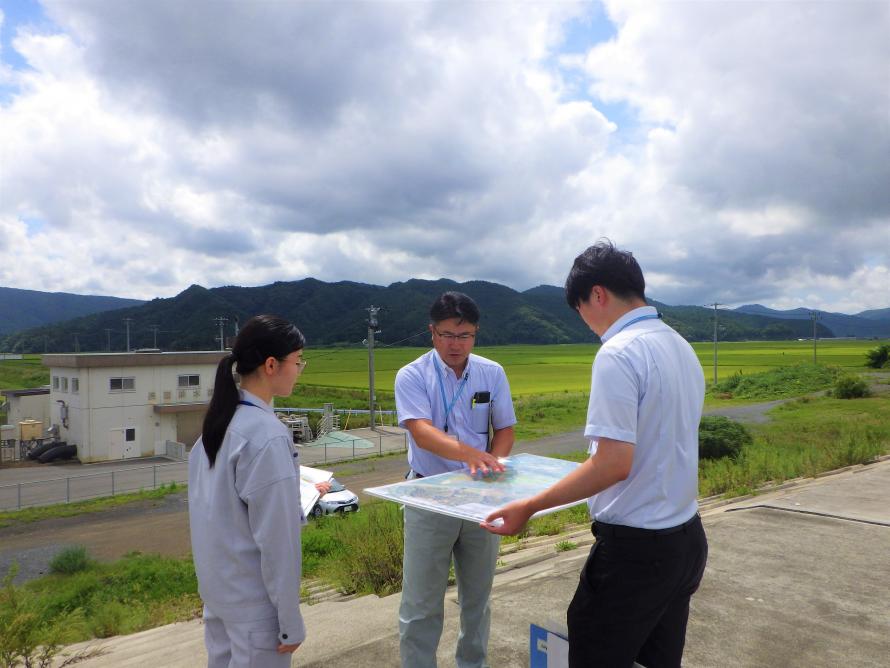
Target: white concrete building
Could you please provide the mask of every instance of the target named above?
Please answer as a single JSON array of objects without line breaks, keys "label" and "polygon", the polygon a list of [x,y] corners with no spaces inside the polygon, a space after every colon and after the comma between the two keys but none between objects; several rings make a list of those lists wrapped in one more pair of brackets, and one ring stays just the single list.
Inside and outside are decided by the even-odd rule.
[{"label": "white concrete building", "polygon": [[191,446],[200,434],[204,415],[212,392],[216,369],[225,352],[151,352],[64,354],[43,355],[43,364],[50,368],[49,423],[59,426],[60,439],[78,447],[78,457],[83,463],[165,454],[167,441],[179,442]]}]

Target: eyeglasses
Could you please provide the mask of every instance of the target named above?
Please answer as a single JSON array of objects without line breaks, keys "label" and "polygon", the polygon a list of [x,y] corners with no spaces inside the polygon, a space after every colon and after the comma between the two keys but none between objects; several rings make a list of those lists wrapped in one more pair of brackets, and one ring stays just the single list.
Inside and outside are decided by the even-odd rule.
[{"label": "eyeglasses", "polygon": [[433,328],[434,332],[441,338],[449,342],[453,341],[466,342],[475,339],[476,333],[474,332],[467,332],[459,334],[448,332],[441,332],[437,329]]},{"label": "eyeglasses", "polygon": [[303,371],[308,363],[308,360],[301,360],[297,362],[296,361],[297,368],[298,366],[299,371]]}]

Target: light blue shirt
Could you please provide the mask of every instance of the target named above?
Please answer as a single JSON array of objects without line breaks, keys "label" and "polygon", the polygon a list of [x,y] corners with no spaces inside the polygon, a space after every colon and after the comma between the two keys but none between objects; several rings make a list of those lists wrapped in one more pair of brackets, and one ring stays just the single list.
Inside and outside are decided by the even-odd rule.
[{"label": "light blue shirt", "polygon": [[702,368],[691,346],[674,330],[658,318],[654,307],[640,307],[622,316],[601,336],[603,343],[594,361],[585,436],[591,438],[591,455],[597,451],[597,439],[602,437],[634,444],[634,459],[629,477],[588,499],[591,517],[602,522],[652,529],[674,527],[691,518],[697,510],[698,472],[698,430],[704,399],[704,380]]},{"label": "light blue shirt", "polygon": [[[481,451],[486,450],[489,420],[495,431],[512,426],[516,421],[509,385],[503,367],[491,360],[471,353],[463,375],[459,378],[445,364],[434,348],[398,371],[395,382],[395,397],[400,427],[409,419],[429,419],[436,428],[444,429],[446,409],[451,405],[448,421],[448,434]],[[408,437],[408,461],[412,470],[424,476],[434,475],[464,468],[466,464],[460,461],[445,459],[418,446],[409,432]],[[490,401],[487,405],[472,401],[476,392],[490,392]]]}]

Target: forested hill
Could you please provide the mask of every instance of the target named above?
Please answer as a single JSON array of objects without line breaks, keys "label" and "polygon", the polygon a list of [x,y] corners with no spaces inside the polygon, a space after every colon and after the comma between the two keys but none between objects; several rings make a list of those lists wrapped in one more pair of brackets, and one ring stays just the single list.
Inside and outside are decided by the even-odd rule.
[{"label": "forested hill", "polygon": [[[259,313],[276,313],[298,324],[312,346],[361,343],[367,336],[367,306],[380,306],[378,341],[383,345],[404,340],[404,345],[429,345],[427,335],[413,336],[426,329],[429,305],[437,295],[446,290],[459,290],[471,295],[480,305],[482,316],[478,345],[521,343],[536,344],[583,342],[597,340],[575,313],[567,307],[562,288],[544,285],[522,292],[498,284],[481,281],[460,283],[443,279],[433,281],[416,279],[381,286],[350,282],[327,283],[312,278],[257,287],[230,286],[208,289],[195,284],[178,295],[17,332],[0,339],[0,352],[25,352],[102,351],[110,344],[110,350],[120,351],[126,348],[125,319],[130,321],[130,349],[156,346],[164,350],[213,349],[219,348],[217,317],[225,317],[225,337],[233,336],[236,325]],[[770,340],[793,339],[812,336],[811,321],[772,318],[764,315],[721,311],[719,315],[719,340],[765,339]],[[698,306],[672,306],[652,301],[671,325],[690,340],[710,340],[713,335],[713,312]],[[821,323],[817,324],[819,337],[833,337],[831,330]]]},{"label": "forested hill", "polygon": [[127,299],[105,296],[94,296],[55,292],[45,292],[4,287],[0,287],[0,337],[22,330],[94,313],[143,304],[141,300]]}]

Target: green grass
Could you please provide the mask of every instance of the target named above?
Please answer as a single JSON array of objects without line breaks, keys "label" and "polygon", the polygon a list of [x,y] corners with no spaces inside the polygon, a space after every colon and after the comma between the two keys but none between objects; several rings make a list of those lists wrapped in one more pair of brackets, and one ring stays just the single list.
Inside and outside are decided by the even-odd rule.
[{"label": "green grass", "polygon": [[18,608],[28,611],[31,617],[30,622],[38,627],[49,624],[54,620],[77,616],[80,620],[64,640],[69,643],[92,638],[101,638],[130,633],[198,616],[202,605],[197,592],[197,580],[191,559],[178,559],[133,553],[111,564],[97,563],[87,558],[85,566],[69,574],[55,574],[43,577],[14,588],[10,584],[0,602],[0,618],[10,616],[13,599],[17,598]]},{"label": "green grass", "polygon": [[831,387],[840,373],[840,369],[836,367],[806,363],[801,363],[791,366],[785,366],[751,374],[739,372],[725,378],[709,390],[710,394],[717,398],[731,398],[762,401],[801,396]]},{"label": "green grass", "polygon": [[0,528],[29,523],[53,518],[68,517],[84,514],[104,511],[131,503],[161,499],[166,496],[184,490],[184,485],[171,482],[156,489],[93,499],[65,504],[58,504],[18,510],[0,512]]},{"label": "green grass", "polygon": [[[752,426],[754,442],[744,447],[739,458],[700,462],[700,496],[722,494],[728,497],[749,493],[766,484],[819,473],[858,463],[863,463],[890,452],[890,394],[851,400],[804,397],[771,410],[772,422]],[[41,629],[55,619],[78,619],[66,637],[66,642],[135,631],[197,616],[201,606],[191,559],[172,559],[134,554],[112,564],[96,564],[84,554],[65,556],[71,575],[49,575],[12,590],[28,613],[37,615],[28,621]],[[365,504],[359,514],[327,518],[303,528],[304,576],[327,579],[343,592],[388,594],[398,590],[401,579],[402,533],[401,513],[395,503],[379,502]],[[506,546],[524,537],[560,534],[566,527],[589,522],[585,504],[532,520],[520,536],[503,539]],[[9,593],[0,598],[0,620],[9,616]],[[587,453],[575,452],[561,457],[573,461],[584,461]],[[556,551],[572,549],[570,541],[559,541]]]}]

